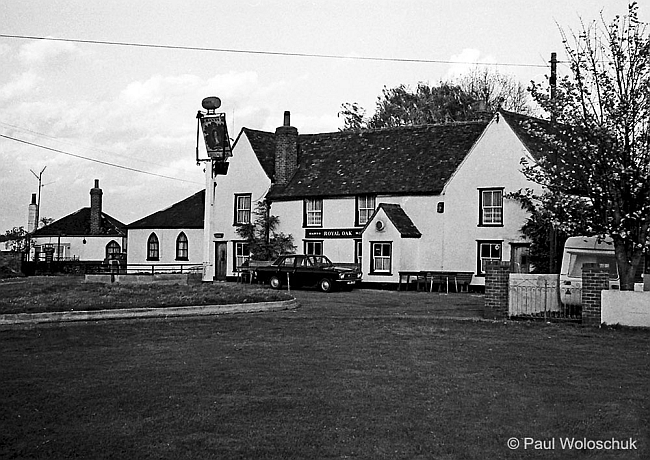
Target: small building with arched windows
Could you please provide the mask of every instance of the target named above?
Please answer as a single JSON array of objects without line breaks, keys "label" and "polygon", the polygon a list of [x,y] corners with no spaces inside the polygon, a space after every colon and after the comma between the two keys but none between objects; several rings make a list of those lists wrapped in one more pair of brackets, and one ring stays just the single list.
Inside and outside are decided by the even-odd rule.
[{"label": "small building with arched windows", "polygon": [[202,265],[203,249],[203,231],[205,196],[205,190],[201,190],[193,195],[169,207],[138,220],[126,226],[128,238],[127,262],[130,271],[137,271],[139,266],[146,271],[153,265],[164,271],[179,271]]},{"label": "small building with arched windows", "polygon": [[90,191],[90,205],[36,230],[37,223],[31,220],[36,218],[37,214],[31,212],[31,208],[36,206],[34,199],[30,209],[30,220],[27,225],[30,229],[33,245],[31,259],[37,261],[74,261],[104,263],[110,260],[120,260],[126,251],[126,225],[102,211],[102,197],[103,193],[99,185],[99,180],[95,180],[94,186]]}]

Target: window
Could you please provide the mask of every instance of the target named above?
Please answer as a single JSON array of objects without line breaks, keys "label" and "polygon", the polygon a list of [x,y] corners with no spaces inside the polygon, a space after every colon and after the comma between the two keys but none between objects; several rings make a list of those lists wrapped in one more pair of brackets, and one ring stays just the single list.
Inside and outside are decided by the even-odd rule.
[{"label": "window", "polygon": [[365,195],[357,197],[357,220],[356,224],[360,226],[365,225],[371,217],[375,210],[375,204],[376,200],[374,196]]},{"label": "window", "polygon": [[479,216],[479,225],[484,226],[499,225],[503,225],[503,189],[486,189],[484,190],[479,190],[480,215]]},{"label": "window", "polygon": [[112,240],[106,246],[106,258],[109,259],[113,258],[112,254],[120,254],[121,250],[120,246],[116,241]]},{"label": "window", "polygon": [[310,255],[322,255],[323,253],[323,241],[305,241],[305,254]]},{"label": "window", "polygon": [[234,252],[235,258],[235,271],[238,271],[244,264],[250,260],[250,254],[249,243],[245,242],[235,242],[234,244],[235,248]]},{"label": "window", "polygon": [[241,195],[235,195],[235,208],[234,213],[235,221],[235,225],[247,224],[251,222],[251,194],[243,194]]},{"label": "window", "polygon": [[322,208],[323,204],[322,199],[308,199],[304,201],[305,217],[305,226],[310,227],[318,227],[322,226]]},{"label": "window", "polygon": [[492,261],[502,261],[502,241],[479,241],[478,244],[478,268],[477,275],[485,275],[485,271],[487,262]]},{"label": "window", "polygon": [[154,232],[149,237],[147,243],[147,260],[151,260],[155,261],[159,260],[159,242],[158,238]]},{"label": "window", "polygon": [[391,243],[385,242],[378,242],[374,243],[371,243],[371,273],[381,273],[390,274],[391,270],[391,256],[392,252]]},{"label": "window", "polygon": [[188,254],[188,239],[184,233],[185,232],[181,232],[178,236],[176,240],[176,260],[183,260],[187,261],[189,259]]}]

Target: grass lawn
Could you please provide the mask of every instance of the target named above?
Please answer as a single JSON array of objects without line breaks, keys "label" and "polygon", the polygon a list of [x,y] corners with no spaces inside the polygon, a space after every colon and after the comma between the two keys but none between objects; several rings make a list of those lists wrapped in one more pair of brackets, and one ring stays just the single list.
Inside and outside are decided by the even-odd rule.
[{"label": "grass lawn", "polygon": [[194,283],[183,286],[154,284],[130,285],[121,284],[85,283],[83,277],[75,276],[57,276],[53,277],[31,277],[0,280],[0,314],[15,313],[31,313],[57,311],[115,309],[116,308],[135,308],[244,303],[264,301],[285,300],[291,298],[287,294],[255,286],[226,283],[204,284]]},{"label": "grass lawn", "polygon": [[[301,309],[280,312],[168,320],[122,321],[52,325],[0,331],[2,370],[0,377],[0,458],[303,459],[420,459],[599,458],[641,459],[650,457],[650,331],[587,328],[545,323],[458,321],[437,318],[429,313],[466,296],[421,296],[431,305],[424,309],[413,294],[410,306],[393,302],[399,295],[391,292],[367,308],[344,301],[356,293],[336,293],[326,297],[327,309],[303,300]],[[560,450],[560,438],[636,440],[636,451],[590,451]],[[511,438],[556,442],[556,450],[509,449],[506,443]]]}]

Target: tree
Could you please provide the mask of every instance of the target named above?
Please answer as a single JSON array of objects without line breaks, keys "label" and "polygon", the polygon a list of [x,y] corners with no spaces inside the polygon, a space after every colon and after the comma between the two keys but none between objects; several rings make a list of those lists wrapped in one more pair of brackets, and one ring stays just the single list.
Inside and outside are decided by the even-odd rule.
[{"label": "tree", "polygon": [[48,217],[41,217],[39,221],[40,226],[43,227],[48,225],[55,221],[53,220],[55,219]]},{"label": "tree", "polygon": [[[562,32],[571,74],[559,80],[556,91],[548,91],[541,83],[533,83],[530,89],[533,97],[552,118],[551,133],[540,133],[551,147],[551,153],[523,170],[528,178],[545,187],[546,202],[555,202],[560,205],[546,208],[561,231],[581,227],[592,235],[612,238],[621,282],[621,289],[633,290],[635,271],[649,242],[650,214],[650,42],[644,24],[639,21],[637,3],[631,3],[626,16],[616,18],[607,25],[604,19],[582,26],[579,34]],[[580,200],[582,206],[572,207],[567,205]]]},{"label": "tree", "polygon": [[[559,225],[567,215],[587,214],[591,209],[586,202],[578,197],[565,201],[557,200],[555,196],[547,192],[537,194],[531,189],[526,189],[508,194],[508,198],[517,200],[529,215],[521,229],[521,233],[530,243],[529,259],[532,269],[532,273],[548,273],[559,272],[559,266],[552,267],[551,260],[561,261],[565,241],[568,237],[587,234],[587,230],[584,224],[584,218],[577,221],[575,226]],[[555,244],[551,244],[550,234],[554,231]]]},{"label": "tree", "polygon": [[478,103],[477,109],[493,113],[500,109],[503,109],[518,113],[530,115],[534,112],[530,104],[530,96],[525,86],[511,76],[503,74],[493,68],[476,66],[466,74],[459,78],[457,84],[463,91],[472,97],[472,99]]},{"label": "tree", "polygon": [[5,233],[5,237],[7,238],[6,245],[11,251],[23,253],[28,252],[31,246],[30,234],[25,230],[23,226],[15,227],[11,230],[7,230]]},{"label": "tree", "polygon": [[474,120],[484,118],[487,112],[489,116],[501,107],[523,113],[530,113],[524,87],[512,78],[487,69],[483,70],[476,68],[473,72],[460,79],[458,83],[450,82],[441,82],[436,87],[420,82],[414,90],[405,85],[400,85],[394,88],[383,87],[382,95],[378,97],[374,114],[366,118],[366,111],[356,103],[343,103],[339,115],[345,123],[341,131],[356,131],[366,128],[370,129],[387,128],[409,125],[419,125]]},{"label": "tree", "polygon": [[255,218],[253,222],[241,225],[237,229],[238,235],[248,242],[250,254],[252,260],[272,260],[276,258],[281,254],[294,252],[296,248],[293,242],[293,237],[276,231],[279,224],[279,218],[270,214],[270,208],[265,201],[259,201],[254,212]]}]

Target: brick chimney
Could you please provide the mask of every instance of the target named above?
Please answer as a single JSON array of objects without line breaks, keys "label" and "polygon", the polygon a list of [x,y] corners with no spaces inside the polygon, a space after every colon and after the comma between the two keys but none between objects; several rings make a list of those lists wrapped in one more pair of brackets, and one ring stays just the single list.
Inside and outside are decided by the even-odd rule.
[{"label": "brick chimney", "polygon": [[298,166],[298,132],[297,128],[290,126],[290,111],[284,111],[284,121],[283,126],[278,127],[275,132],[275,183],[279,185],[286,185],[295,172]]},{"label": "brick chimney", "polygon": [[38,229],[38,211],[37,198],[37,194],[32,194],[31,203],[28,207],[28,225],[27,232],[31,233]]},{"label": "brick chimney", "polygon": [[95,183],[94,187],[90,191],[90,234],[101,234],[101,224],[102,202],[102,196],[103,192],[99,187],[99,180],[95,178]]}]

